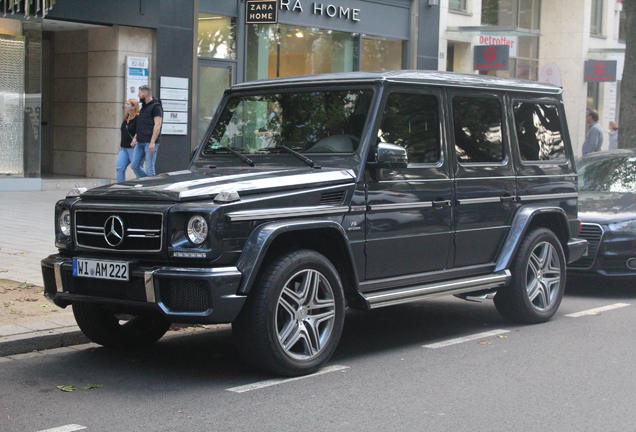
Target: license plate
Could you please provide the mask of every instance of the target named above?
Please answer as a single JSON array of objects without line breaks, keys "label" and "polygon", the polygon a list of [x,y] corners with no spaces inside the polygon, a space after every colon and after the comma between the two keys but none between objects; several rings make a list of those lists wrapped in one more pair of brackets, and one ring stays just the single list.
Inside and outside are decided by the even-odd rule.
[{"label": "license plate", "polygon": [[85,259],[74,258],[72,270],[74,276],[124,281],[129,281],[129,262],[112,261]]}]

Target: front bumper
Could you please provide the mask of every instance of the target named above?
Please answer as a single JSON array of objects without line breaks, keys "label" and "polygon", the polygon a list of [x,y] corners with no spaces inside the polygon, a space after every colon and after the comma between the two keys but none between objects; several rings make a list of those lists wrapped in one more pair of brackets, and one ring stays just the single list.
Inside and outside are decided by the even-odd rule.
[{"label": "front bumper", "polygon": [[72,271],[72,258],[54,254],[41,261],[45,294],[46,298],[62,308],[76,301],[104,304],[116,310],[131,313],[139,311],[156,310],[173,323],[193,323],[204,324],[232,322],[237,316],[245,301],[246,297],[237,293],[242,274],[234,267],[212,268],[199,268],[160,266],[149,266],[130,264],[130,280],[126,282],[73,276]]},{"label": "front bumper", "polygon": [[582,257],[587,255],[588,251],[588,241],[584,239],[577,238],[573,238],[568,241],[568,263],[574,262]]}]

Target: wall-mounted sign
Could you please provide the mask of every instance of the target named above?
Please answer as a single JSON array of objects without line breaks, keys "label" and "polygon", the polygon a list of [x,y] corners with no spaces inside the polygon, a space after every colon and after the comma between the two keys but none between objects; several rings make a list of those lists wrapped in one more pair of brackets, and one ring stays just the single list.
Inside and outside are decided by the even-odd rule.
[{"label": "wall-mounted sign", "polygon": [[556,63],[551,62],[544,65],[541,69],[539,73],[539,81],[556,85],[562,88],[562,81],[560,69]]},{"label": "wall-mounted sign", "polygon": [[161,77],[160,88],[160,94],[164,115],[161,133],[164,135],[187,135],[188,131],[188,118],[189,78],[167,77]]},{"label": "wall-mounted sign", "polygon": [[[331,4],[316,2],[312,2],[311,7],[308,8],[312,14],[317,15],[324,16],[328,18],[333,18],[350,20],[356,22],[360,22],[360,9]],[[299,0],[280,0],[280,9],[283,10],[297,12],[304,12],[303,3]]]},{"label": "wall-mounted sign", "polygon": [[591,82],[599,81],[603,82],[611,82],[616,81],[617,62],[616,60],[606,61],[589,60],[584,62],[584,82]]},{"label": "wall-mounted sign", "polygon": [[509,56],[512,57],[517,57],[518,37],[516,36],[496,36],[480,35],[478,39],[478,45],[507,45],[510,47]]},{"label": "wall-mounted sign", "polygon": [[138,100],[138,90],[141,85],[149,85],[149,59],[144,57],[140,57],[126,56],[126,99],[134,99]]},{"label": "wall-mounted sign", "polygon": [[509,45],[490,45],[486,46],[474,46],[474,70],[507,70],[509,63],[509,55],[510,49]]},{"label": "wall-mounted sign", "polygon": [[278,0],[246,0],[246,24],[276,24],[278,21]]}]

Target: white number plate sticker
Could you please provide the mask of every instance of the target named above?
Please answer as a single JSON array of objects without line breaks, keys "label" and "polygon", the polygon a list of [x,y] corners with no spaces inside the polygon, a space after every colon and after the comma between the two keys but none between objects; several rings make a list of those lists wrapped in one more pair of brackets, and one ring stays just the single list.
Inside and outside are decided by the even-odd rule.
[{"label": "white number plate sticker", "polygon": [[129,280],[129,263],[127,262],[83,259],[74,258],[72,270],[74,276],[94,278],[114,280],[127,281]]}]

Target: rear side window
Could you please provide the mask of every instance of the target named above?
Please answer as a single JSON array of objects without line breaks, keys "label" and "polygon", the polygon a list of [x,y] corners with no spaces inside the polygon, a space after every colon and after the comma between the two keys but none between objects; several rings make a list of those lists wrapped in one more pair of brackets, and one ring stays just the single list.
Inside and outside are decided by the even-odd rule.
[{"label": "rear side window", "polygon": [[425,94],[393,92],[389,96],[385,107],[383,120],[378,133],[379,142],[384,142],[399,145],[406,148],[409,164],[435,163],[440,160],[441,150],[439,112],[437,97]]},{"label": "rear side window", "polygon": [[525,102],[515,102],[513,106],[516,132],[521,158],[522,161],[550,161],[554,160],[565,159],[565,151],[562,136],[561,122],[557,106],[548,104]]},{"label": "rear side window", "polygon": [[455,147],[458,161],[462,163],[493,163],[502,162],[504,158],[502,131],[502,116],[501,103],[498,99],[489,97],[454,97],[452,101]]}]

